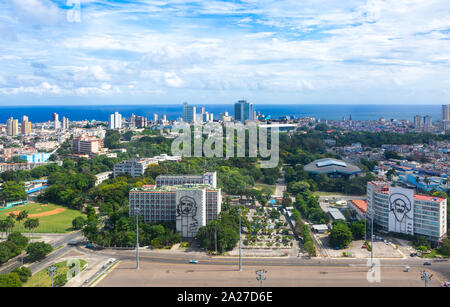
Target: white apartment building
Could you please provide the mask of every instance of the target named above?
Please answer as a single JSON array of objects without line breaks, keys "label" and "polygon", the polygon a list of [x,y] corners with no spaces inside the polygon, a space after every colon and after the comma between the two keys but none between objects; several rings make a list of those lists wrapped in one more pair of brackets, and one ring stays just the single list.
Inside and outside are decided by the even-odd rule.
[{"label": "white apartment building", "polygon": [[190,185],[168,186],[156,187],[155,185],[132,189],[129,194],[129,213],[131,217],[137,214],[141,216],[145,222],[176,222],[176,228],[182,237],[187,238],[193,238],[197,233],[199,228],[206,225],[209,221],[216,220],[221,210],[221,193],[220,189],[215,189],[208,185],[199,184],[201,185]]},{"label": "white apartment building", "polygon": [[115,113],[110,115],[109,124],[108,128],[111,129],[121,129],[122,127],[122,116],[120,113],[116,112]]},{"label": "white apartment building", "polygon": [[18,120],[12,117],[8,119],[7,122],[6,128],[7,136],[17,136],[19,133],[19,125]]},{"label": "white apartment building", "polygon": [[189,184],[204,184],[209,185],[214,188],[218,187],[217,186],[217,172],[208,172],[201,175],[160,175],[156,177],[155,182],[157,187],[164,186],[169,186]]},{"label": "white apartment building", "polygon": [[96,176],[96,180],[95,185],[96,186],[109,179],[109,176],[114,172],[108,171],[110,172],[104,172],[94,175]]},{"label": "white apartment building", "polygon": [[157,163],[156,161],[151,158],[144,158],[140,159],[136,158],[138,159],[132,159],[120,162],[120,163],[114,165],[114,177],[116,177],[121,174],[128,174],[133,177],[138,177],[144,175],[145,171],[150,164],[154,164]]},{"label": "white apartment building", "polygon": [[389,186],[384,182],[374,181],[367,184],[367,215],[368,219],[372,219],[372,213],[374,220],[374,224],[382,230],[388,232],[398,232],[413,235],[422,235],[433,241],[439,242],[447,235],[447,199],[431,196],[415,194],[415,190]]}]

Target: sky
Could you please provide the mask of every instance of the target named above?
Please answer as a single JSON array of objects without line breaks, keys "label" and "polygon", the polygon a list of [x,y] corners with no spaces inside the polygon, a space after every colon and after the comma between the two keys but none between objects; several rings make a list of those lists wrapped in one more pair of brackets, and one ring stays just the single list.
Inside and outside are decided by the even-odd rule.
[{"label": "sky", "polygon": [[195,104],[216,104],[232,103],[243,98],[258,104],[450,104],[450,0],[291,0],[191,0],[0,0],[0,105],[149,104],[179,104],[185,101]]}]

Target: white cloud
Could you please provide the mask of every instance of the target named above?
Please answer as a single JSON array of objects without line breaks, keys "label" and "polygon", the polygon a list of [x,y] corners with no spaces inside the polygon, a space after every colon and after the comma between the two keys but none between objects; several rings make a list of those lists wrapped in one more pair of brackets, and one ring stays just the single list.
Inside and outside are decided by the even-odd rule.
[{"label": "white cloud", "polygon": [[[207,91],[220,95],[229,92],[280,93],[313,95],[323,95],[324,99],[333,99],[332,91],[353,93],[364,89],[368,96],[380,94],[380,87],[401,97],[402,92],[416,87],[420,98],[420,88],[442,92],[442,86],[449,78],[450,2],[443,0],[418,1],[375,0],[359,1],[274,0],[230,2],[199,0],[189,1],[144,1],[128,4],[111,1],[84,1],[81,24],[60,25],[64,12],[49,0],[8,0],[12,7],[0,14],[0,23],[15,31],[15,41],[9,41],[0,48],[0,67],[3,77],[0,87],[0,93],[7,95],[26,93],[57,95],[95,95],[130,94],[169,95],[178,90]],[[30,63],[46,63],[38,68]]]}]

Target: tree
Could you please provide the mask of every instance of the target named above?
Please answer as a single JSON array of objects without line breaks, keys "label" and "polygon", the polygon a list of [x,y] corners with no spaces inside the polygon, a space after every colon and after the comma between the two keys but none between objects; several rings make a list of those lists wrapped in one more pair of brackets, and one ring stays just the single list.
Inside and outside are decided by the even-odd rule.
[{"label": "tree", "polygon": [[74,230],[78,230],[83,228],[86,225],[87,221],[83,216],[79,216],[72,220],[72,225]]},{"label": "tree", "polygon": [[[25,210],[21,211],[16,217],[16,219],[19,223],[19,228],[20,230],[20,225],[22,220],[25,220],[28,216],[28,212]],[[23,233],[23,228],[22,231]]]},{"label": "tree", "polygon": [[24,227],[28,229],[31,232],[35,229],[39,227],[40,223],[38,218],[35,218],[31,219],[27,219],[24,224]]},{"label": "tree", "polygon": [[5,275],[0,275],[0,287],[22,287],[22,283],[18,274],[14,272],[15,273],[3,274]]},{"label": "tree", "polygon": [[345,248],[349,245],[352,240],[353,236],[351,231],[347,224],[343,222],[339,222],[334,224],[330,234],[329,236],[330,242],[333,247],[336,247],[341,249]]},{"label": "tree", "polygon": [[16,268],[11,272],[16,273],[17,273],[22,283],[25,283],[32,275],[32,271],[27,267],[23,266],[19,268]]},{"label": "tree", "polygon": [[365,237],[365,231],[366,233],[365,225],[363,221],[358,221],[351,224],[350,228],[353,235],[353,238],[357,240]]},{"label": "tree", "polygon": [[446,256],[450,256],[450,238],[447,237],[444,241],[442,245],[439,250],[442,254]]},{"label": "tree", "polygon": [[7,262],[10,258],[10,251],[6,245],[2,244],[0,244],[0,264]]},{"label": "tree", "polygon": [[59,274],[55,277],[54,282],[54,286],[56,287],[60,287],[64,286],[67,282],[68,281],[67,278],[66,274]]},{"label": "tree", "polygon": [[2,186],[2,190],[0,193],[0,200],[4,202],[9,202],[22,200],[26,200],[28,196],[25,190],[24,184],[19,182],[9,181],[5,181]]},{"label": "tree", "polygon": [[30,243],[27,248],[27,252],[29,260],[31,261],[35,261],[40,260],[46,258],[44,257],[54,249],[51,245],[44,242],[36,242],[34,243]]},{"label": "tree", "polygon": [[8,241],[12,242],[21,250],[25,249],[27,247],[29,239],[21,234],[20,232],[14,232],[8,235]]}]

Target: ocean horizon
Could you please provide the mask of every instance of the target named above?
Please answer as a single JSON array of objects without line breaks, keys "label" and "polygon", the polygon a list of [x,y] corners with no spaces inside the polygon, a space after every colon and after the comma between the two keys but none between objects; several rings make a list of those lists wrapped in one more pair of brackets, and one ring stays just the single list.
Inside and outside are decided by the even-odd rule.
[{"label": "ocean horizon", "polygon": [[[259,112],[274,119],[278,119],[283,116],[288,116],[292,118],[311,117],[318,119],[339,120],[344,117],[348,119],[351,115],[353,120],[377,120],[383,116],[387,119],[408,120],[412,121],[415,115],[432,116],[433,121],[441,120],[441,105],[383,105],[325,104],[255,104],[255,111]],[[90,120],[108,121],[110,113],[120,112],[126,118],[134,114],[152,119],[155,112],[160,118],[165,113],[168,120],[174,120],[182,116],[182,104],[153,105],[67,105],[63,106],[57,105],[25,106],[0,106],[0,122],[5,123],[8,118],[13,117],[20,120],[23,115],[28,116],[31,122],[45,122],[52,119],[52,113],[58,113],[61,119],[64,115],[72,121]],[[234,104],[191,104],[197,106],[197,113],[199,113],[199,107],[204,106],[207,112],[214,114],[214,119],[218,119],[221,113],[227,112],[234,116]]]}]

